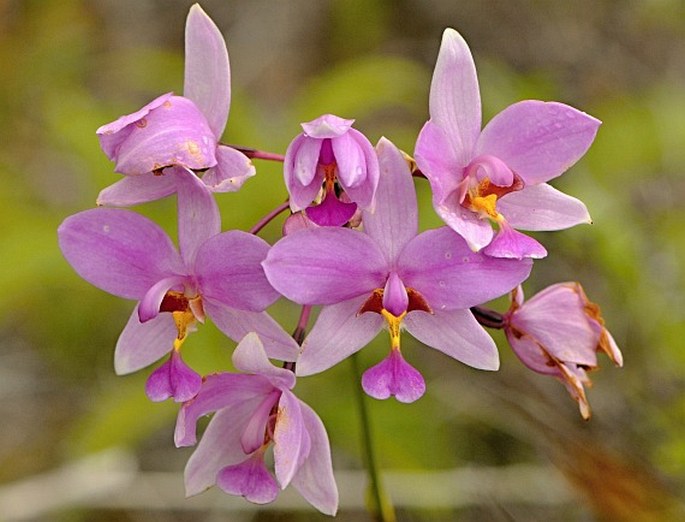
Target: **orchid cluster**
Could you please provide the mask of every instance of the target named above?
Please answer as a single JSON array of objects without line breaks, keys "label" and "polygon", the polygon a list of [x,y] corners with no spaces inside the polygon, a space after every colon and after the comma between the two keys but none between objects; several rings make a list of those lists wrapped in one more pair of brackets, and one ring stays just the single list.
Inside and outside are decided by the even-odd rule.
[{"label": "orchid cluster", "polygon": [[[590,146],[601,122],[565,104],[528,100],[509,106],[481,129],[481,107],[476,70],[467,43],[451,28],[444,32],[430,91],[429,120],[420,132],[413,158],[382,137],[375,146],[348,120],[328,113],[304,124],[283,155],[221,144],[230,108],[230,70],[225,41],[216,26],[197,4],[190,9],[185,32],[186,58],[183,96],[165,93],[142,108],[96,130],[102,149],[123,177],[98,195],[97,207],[66,218],[58,230],[63,255],[81,277],[108,293],[137,302],[116,344],[114,360],[116,374],[129,374],[164,360],[148,377],[145,392],[152,401],[175,400],[180,406],[175,433],[176,446],[197,446],[184,471],[188,496],[213,486],[256,503],[271,502],[290,483],[319,511],[333,516],[339,505],[328,436],[318,415],[294,395],[295,379],[325,371],[365,347],[382,329],[389,332],[389,354],[362,374],[361,387],[370,397],[410,403],[420,398],[427,388],[422,374],[405,359],[400,341],[405,330],[420,342],[478,370],[498,370],[498,349],[484,326],[503,330],[515,354],[533,371],[560,379],[580,406],[583,417],[591,415],[584,389],[600,350],[621,366],[621,353],[603,323],[598,307],[589,301],[579,283],[558,283],[524,302],[521,283],[529,277],[534,260],[548,254],[539,242],[520,231],[560,230],[591,220],[584,204],[547,184],[579,160]],[[223,230],[215,193],[236,192],[256,171],[252,159],[282,161],[288,200],[251,231]],[[238,371],[200,375],[183,361],[181,349],[192,332],[208,319],[237,344],[232,363]],[[124,208],[150,201],[176,194],[178,222],[178,246],[155,222]],[[419,232],[415,183],[430,182],[434,209],[447,226]],[[265,311],[281,296],[303,307],[299,323],[292,336]],[[289,209],[281,239],[271,246],[257,235],[262,225]],[[483,303],[510,293],[512,306],[503,314],[484,307]],[[213,417],[197,444],[197,419],[213,412]],[[309,314],[314,306],[322,306],[313,327],[308,329]]]}]

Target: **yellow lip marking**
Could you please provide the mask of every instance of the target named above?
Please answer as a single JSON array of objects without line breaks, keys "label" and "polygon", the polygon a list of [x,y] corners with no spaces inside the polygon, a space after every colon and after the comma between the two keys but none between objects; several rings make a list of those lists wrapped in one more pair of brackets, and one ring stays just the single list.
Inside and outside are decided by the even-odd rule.
[{"label": "yellow lip marking", "polygon": [[381,314],[386,320],[388,324],[391,341],[391,348],[394,350],[400,350],[400,329],[401,323],[403,319],[407,312],[403,312],[400,316],[395,316],[391,313],[384,309],[382,309]]}]

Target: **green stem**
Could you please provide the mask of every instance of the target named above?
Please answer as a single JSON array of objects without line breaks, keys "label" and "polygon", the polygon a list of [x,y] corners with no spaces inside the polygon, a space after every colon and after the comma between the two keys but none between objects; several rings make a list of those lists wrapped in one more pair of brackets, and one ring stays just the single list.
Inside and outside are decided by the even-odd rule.
[{"label": "green stem", "polygon": [[378,522],[395,522],[396,518],[393,505],[383,490],[378,470],[378,466],[374,449],[373,440],[367,403],[367,398],[361,386],[361,372],[358,359],[358,354],[356,353],[350,357],[355,381],[355,386],[354,386],[358,404],[362,433],[362,439],[363,449],[365,456],[371,494],[371,500],[373,503],[371,507],[372,514]]}]

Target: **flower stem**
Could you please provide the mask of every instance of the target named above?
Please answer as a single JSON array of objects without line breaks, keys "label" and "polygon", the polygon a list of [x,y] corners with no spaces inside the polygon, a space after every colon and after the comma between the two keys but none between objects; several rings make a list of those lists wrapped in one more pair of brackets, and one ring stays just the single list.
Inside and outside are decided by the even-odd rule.
[{"label": "flower stem", "polygon": [[289,203],[290,202],[286,201],[271,211],[266,215],[256,224],[249,230],[250,233],[256,235],[267,225],[275,218],[280,214],[289,208]]},{"label": "flower stem", "polygon": [[361,380],[361,372],[358,359],[358,354],[356,353],[350,357],[355,381],[355,390],[358,404],[362,433],[362,441],[369,481],[371,508],[370,510],[373,517],[379,522],[396,522],[394,507],[383,490],[380,478],[374,449],[370,423],[370,418],[367,405],[367,398],[360,384]]},{"label": "flower stem", "polygon": [[506,320],[504,315],[490,309],[478,306],[470,307],[470,310],[478,322],[483,326],[495,329],[503,329],[505,326]]},{"label": "flower stem", "polygon": [[261,159],[282,162],[285,160],[285,156],[279,154],[263,151],[256,149],[242,146],[228,145],[230,147],[242,153],[246,156],[251,159]]}]

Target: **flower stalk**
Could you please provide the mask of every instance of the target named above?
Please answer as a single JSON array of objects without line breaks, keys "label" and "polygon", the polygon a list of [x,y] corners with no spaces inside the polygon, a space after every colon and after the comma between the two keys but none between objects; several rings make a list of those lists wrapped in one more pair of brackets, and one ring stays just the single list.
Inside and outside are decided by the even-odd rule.
[{"label": "flower stalk", "polygon": [[[385,493],[381,482],[374,447],[366,396],[361,386],[357,384],[354,388],[357,399],[362,433],[362,441],[363,449],[369,481],[370,514],[379,522],[396,522],[396,517],[394,507],[389,498]],[[357,352],[350,357],[355,382],[360,383],[362,374]]]}]

